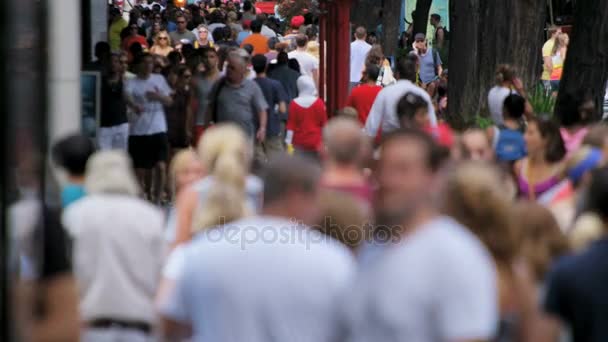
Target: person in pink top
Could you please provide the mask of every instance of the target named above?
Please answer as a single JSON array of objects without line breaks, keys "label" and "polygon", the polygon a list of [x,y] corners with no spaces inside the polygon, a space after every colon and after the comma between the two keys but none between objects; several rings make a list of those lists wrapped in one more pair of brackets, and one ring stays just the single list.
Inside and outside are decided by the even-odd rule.
[{"label": "person in pink top", "polygon": [[583,90],[574,95],[570,94],[566,94],[557,110],[556,115],[559,119],[560,123],[560,133],[565,145],[568,156],[575,151],[581,146],[583,140],[589,131],[588,124],[592,118],[595,110],[595,105],[589,91]]}]

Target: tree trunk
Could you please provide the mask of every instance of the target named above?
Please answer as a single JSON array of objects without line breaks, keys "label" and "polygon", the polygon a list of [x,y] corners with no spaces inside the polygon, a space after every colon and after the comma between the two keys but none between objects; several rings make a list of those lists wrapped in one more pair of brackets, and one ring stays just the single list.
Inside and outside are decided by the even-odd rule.
[{"label": "tree trunk", "polygon": [[[429,13],[432,2],[432,0],[419,0],[416,2],[415,15],[413,18],[413,36],[411,37],[412,43],[414,38],[417,33],[421,33],[426,34],[429,20]],[[427,37],[428,41],[432,41],[431,37]]]},{"label": "tree trunk", "polygon": [[383,34],[382,43],[385,56],[395,56],[399,34],[399,24],[402,0],[383,0],[383,5],[382,28]]},{"label": "tree trunk", "polygon": [[382,8],[378,1],[372,0],[352,0],[351,18],[351,22],[353,25],[353,29],[359,26],[363,26],[367,29],[368,33],[375,32],[377,27],[380,23],[379,17],[379,13]]},{"label": "tree trunk", "polygon": [[450,2],[450,65],[457,66],[449,71],[449,88],[448,119],[455,128],[462,128],[473,123],[474,118],[479,114],[487,116],[487,92],[493,86],[496,67],[501,64],[513,64],[527,89],[537,84],[541,71],[543,32],[546,15],[546,0],[462,0]]},{"label": "tree trunk", "polygon": [[593,119],[600,119],[602,114],[602,106],[608,75],[608,26],[605,21],[608,14],[608,1],[602,0],[580,0],[575,3],[574,25],[566,59],[555,110],[555,115],[564,115],[562,106],[564,98],[568,94],[574,96],[581,90],[588,90],[594,98],[597,116]]}]

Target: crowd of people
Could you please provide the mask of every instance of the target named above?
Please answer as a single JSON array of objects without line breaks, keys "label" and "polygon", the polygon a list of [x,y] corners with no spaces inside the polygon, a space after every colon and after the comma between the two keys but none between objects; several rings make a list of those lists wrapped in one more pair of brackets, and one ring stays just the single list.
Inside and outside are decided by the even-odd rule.
[{"label": "crowd of people", "polygon": [[[247,0],[240,9],[234,2],[179,9],[156,7],[133,13],[123,32],[113,27],[122,17],[113,16],[108,44],[98,43],[96,67],[103,73],[101,129],[97,141],[75,134],[54,145],[52,159],[68,173],[68,185],[63,190],[62,224],[71,241],[72,270],[77,284],[82,341],[95,341],[437,341],[603,341],[608,338],[608,308],[602,287],[606,278],[608,207],[608,125],[590,122],[596,109],[587,92],[567,97],[554,119],[534,114],[524,87],[510,65],[497,66],[496,85],[487,94],[492,127],[472,127],[457,133],[445,121],[446,77],[439,55],[421,33],[414,34],[413,52],[391,63],[377,44],[370,45],[365,27],[355,28],[351,46],[350,95],[345,108],[330,116],[318,92],[317,28],[302,17],[294,17],[282,31],[273,20],[255,14],[255,7]],[[552,50],[563,57],[566,53],[558,42]],[[431,20],[440,28],[440,16]]]}]

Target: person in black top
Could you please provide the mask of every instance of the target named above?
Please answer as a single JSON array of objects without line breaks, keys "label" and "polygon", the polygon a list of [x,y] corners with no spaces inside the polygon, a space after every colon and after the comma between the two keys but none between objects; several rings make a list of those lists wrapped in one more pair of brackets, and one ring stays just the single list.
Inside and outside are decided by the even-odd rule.
[{"label": "person in black top", "polygon": [[[569,326],[572,333],[572,341],[577,342],[581,341],[592,342],[608,341],[608,295],[605,288],[608,283],[608,238],[604,237],[592,243],[586,250],[577,254],[564,257],[558,260],[553,266],[548,276],[546,297],[544,304],[544,311],[551,317],[548,321],[545,341],[557,341],[559,336],[562,324]],[[602,168],[593,173],[592,180],[588,190],[587,200],[588,210],[597,214],[602,221],[605,231],[608,223],[608,168]]]},{"label": "person in black top", "polygon": [[115,54],[111,58],[107,73],[102,79],[100,127],[98,137],[98,145],[101,150],[114,149],[121,149],[127,152],[127,147],[129,132],[129,128],[126,102],[123,93],[124,83],[123,76],[125,72],[124,67],[120,61],[120,56]]},{"label": "person in black top", "polygon": [[283,86],[285,90],[287,95],[286,101],[288,104],[292,100],[298,96],[297,81],[300,75],[300,74],[289,67],[289,58],[287,52],[280,52],[277,56],[277,65],[268,73],[268,77],[275,80],[279,81]]}]

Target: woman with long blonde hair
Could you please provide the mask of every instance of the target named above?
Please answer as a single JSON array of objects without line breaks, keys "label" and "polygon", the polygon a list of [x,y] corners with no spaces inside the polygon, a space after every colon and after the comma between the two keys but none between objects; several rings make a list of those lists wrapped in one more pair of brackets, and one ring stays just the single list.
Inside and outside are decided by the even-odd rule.
[{"label": "woman with long blonde hair", "polygon": [[150,52],[152,54],[161,56],[166,57],[174,50],[171,44],[171,39],[167,31],[161,30],[154,38],[154,45],[151,47]]}]

